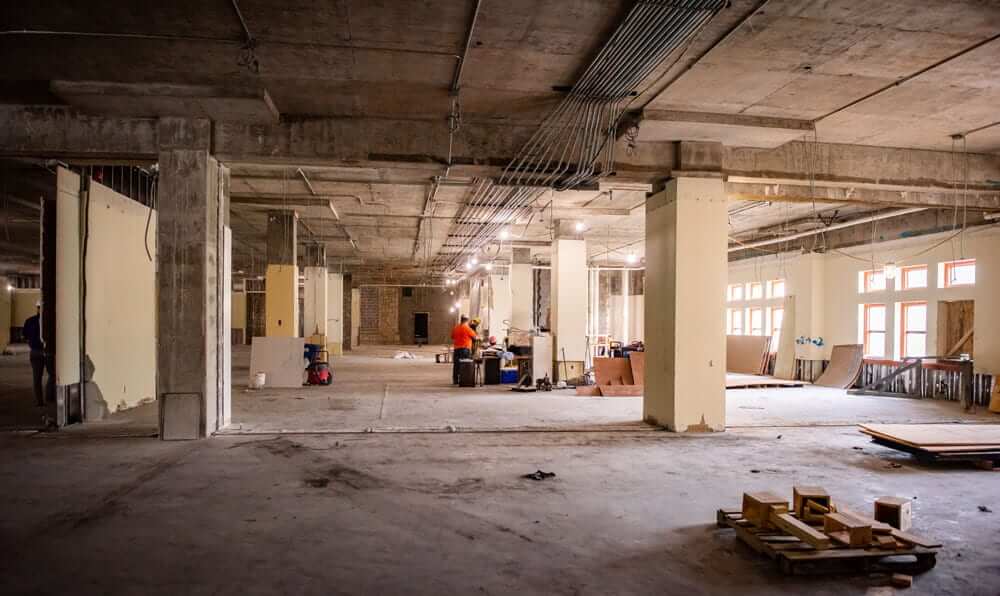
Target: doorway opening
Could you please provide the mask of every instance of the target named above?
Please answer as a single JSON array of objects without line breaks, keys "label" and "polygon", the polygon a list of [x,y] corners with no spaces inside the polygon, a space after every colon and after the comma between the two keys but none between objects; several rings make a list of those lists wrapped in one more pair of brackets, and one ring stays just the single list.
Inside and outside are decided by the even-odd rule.
[{"label": "doorway opening", "polygon": [[414,343],[418,345],[426,345],[429,341],[429,312],[416,312],[414,315]]}]

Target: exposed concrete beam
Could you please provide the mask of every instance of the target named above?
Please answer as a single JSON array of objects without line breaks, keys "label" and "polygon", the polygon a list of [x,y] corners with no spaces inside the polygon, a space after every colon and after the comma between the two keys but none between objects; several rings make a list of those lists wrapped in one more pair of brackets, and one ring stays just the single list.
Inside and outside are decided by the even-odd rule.
[{"label": "exposed concrete beam", "polygon": [[[810,187],[806,181],[785,179],[781,180],[732,177],[726,183],[727,197],[732,200],[807,203],[849,203],[869,205],[904,207],[953,207],[957,205],[979,210],[1000,210],[1000,189],[991,192],[971,190],[966,194],[963,189],[930,191],[926,188],[908,187],[886,190],[875,188],[871,185],[859,185],[852,183],[827,182]],[[773,180],[770,182],[750,182],[750,180]]]},{"label": "exposed concrete beam", "polygon": [[166,83],[117,83],[98,81],[52,81],[49,86],[52,93],[74,107],[95,114],[125,114],[138,117],[159,117],[168,116],[209,118],[215,120],[234,120],[261,123],[276,123],[279,119],[279,114],[267,91],[262,86],[235,81],[222,86],[210,85],[193,85]]},{"label": "exposed concrete beam", "polygon": [[721,142],[734,146],[773,148],[796,139],[813,130],[813,122],[806,120],[747,115],[648,109],[643,111],[638,134],[639,141],[667,141],[682,140],[686,141]]}]

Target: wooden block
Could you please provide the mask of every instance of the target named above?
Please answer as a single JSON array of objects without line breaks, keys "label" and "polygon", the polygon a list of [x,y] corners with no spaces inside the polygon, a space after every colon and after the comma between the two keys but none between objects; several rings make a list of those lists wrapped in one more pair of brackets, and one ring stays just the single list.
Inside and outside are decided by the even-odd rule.
[{"label": "wooden block", "polygon": [[824,514],[832,512],[831,505],[828,500],[826,505],[818,503],[810,499],[806,501],[806,507],[812,512],[820,514]]},{"label": "wooden block", "polygon": [[827,534],[833,541],[837,542],[846,546],[850,546],[850,534],[846,531],[834,531],[832,532],[827,532]]},{"label": "wooden block", "polygon": [[942,546],[941,543],[937,542],[912,534],[898,530],[893,529],[890,535],[894,538],[905,543],[919,546],[927,548],[936,548]]},{"label": "wooden block", "polygon": [[896,497],[881,497],[875,500],[874,509],[874,518],[878,521],[885,523],[901,531],[908,531],[912,526],[912,508],[911,501],[907,499]]},{"label": "wooden block", "polygon": [[890,534],[893,528],[888,524],[846,508],[842,507],[839,512],[853,518],[863,524],[871,525],[873,533],[878,534]]},{"label": "wooden block", "polygon": [[760,528],[769,528],[774,527],[770,520],[772,512],[785,513],[789,512],[788,501],[773,493],[767,491],[756,493],[744,493],[743,498],[742,513],[744,518],[754,525]]},{"label": "wooden block", "polygon": [[821,532],[815,529],[788,513],[779,513],[772,511],[770,518],[770,522],[778,528],[798,538],[818,550],[828,549],[832,546],[829,538]]},{"label": "wooden block", "polygon": [[[811,501],[828,509],[830,501],[830,496],[822,487],[814,486],[793,486],[793,505],[795,513],[801,517],[806,511],[806,502]],[[822,513],[827,513],[827,510]]]},{"label": "wooden block", "polygon": [[848,545],[854,547],[865,547],[870,545],[872,541],[872,526],[843,513],[832,513],[824,515],[824,530],[826,533],[846,531],[848,535]]},{"label": "wooden block", "polygon": [[883,535],[879,535],[875,537],[876,546],[882,550],[896,550],[897,546],[896,540],[890,536]]},{"label": "wooden block", "polygon": [[893,587],[902,588],[907,588],[911,587],[913,579],[912,576],[898,573],[894,573],[891,577],[890,582]]}]

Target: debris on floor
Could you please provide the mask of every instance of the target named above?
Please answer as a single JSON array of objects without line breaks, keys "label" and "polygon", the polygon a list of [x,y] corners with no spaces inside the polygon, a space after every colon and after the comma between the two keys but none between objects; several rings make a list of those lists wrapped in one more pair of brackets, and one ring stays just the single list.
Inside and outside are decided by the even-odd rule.
[{"label": "debris on floor", "polygon": [[981,512],[988,513],[992,513],[992,509],[988,507],[983,505],[979,505],[977,509]]},{"label": "debris on floor", "polygon": [[416,359],[416,356],[410,352],[406,351],[397,351],[393,357],[393,359]]},{"label": "debris on floor", "polygon": [[523,475],[522,478],[529,479],[537,481],[541,481],[546,479],[551,478],[556,476],[556,474],[551,472],[547,472],[540,470],[538,470],[535,472]]},{"label": "debris on floor", "polygon": [[[717,526],[734,529],[739,539],[755,551],[776,560],[784,573],[794,575],[852,571],[862,573],[880,569],[891,572],[922,573],[934,567],[941,543],[909,533],[911,511],[909,500],[896,497],[881,497],[876,502],[873,516],[857,513],[835,502],[822,487],[794,486],[791,506],[786,498],[771,492],[744,493],[741,510],[718,510]],[[900,561],[897,555],[911,555],[913,560]]]}]

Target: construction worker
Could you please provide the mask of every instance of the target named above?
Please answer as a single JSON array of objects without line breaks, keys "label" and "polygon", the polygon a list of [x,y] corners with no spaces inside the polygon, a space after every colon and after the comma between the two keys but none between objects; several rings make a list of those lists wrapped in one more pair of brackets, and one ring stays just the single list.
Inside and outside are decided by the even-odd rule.
[{"label": "construction worker", "polygon": [[453,385],[459,385],[459,361],[462,359],[471,359],[473,342],[476,337],[476,332],[468,325],[469,319],[466,315],[462,315],[460,319],[460,323],[454,327],[452,332],[453,346],[453,352],[452,356],[453,364]]},{"label": "construction worker", "polygon": [[[36,302],[36,314],[25,320],[23,324],[22,332],[30,347],[30,361],[32,369],[33,389],[36,405],[40,407],[44,406],[47,401],[51,400],[54,393],[54,374],[48,360],[41,334],[40,315],[41,304]],[[42,378],[44,371],[48,371],[48,383],[43,392]]]}]

